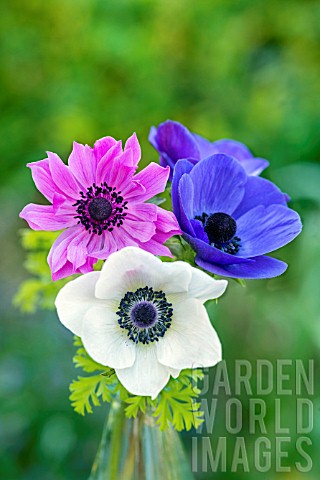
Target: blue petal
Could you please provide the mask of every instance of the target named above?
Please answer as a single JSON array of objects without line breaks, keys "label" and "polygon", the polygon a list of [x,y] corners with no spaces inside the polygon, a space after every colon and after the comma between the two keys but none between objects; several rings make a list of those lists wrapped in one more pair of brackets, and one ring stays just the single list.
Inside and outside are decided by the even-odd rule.
[{"label": "blue petal", "polygon": [[190,173],[193,167],[193,164],[186,160],[179,160],[176,164],[174,170],[172,184],[172,198],[173,210],[175,214],[179,221],[180,212],[179,207],[179,200],[178,187],[181,177],[186,173]]},{"label": "blue petal", "polygon": [[154,147],[158,150],[160,154],[165,154],[174,162],[180,159],[192,157],[190,158],[200,159],[200,153],[197,144],[189,130],[181,124],[174,121],[169,120],[159,125],[155,133],[155,127],[152,127],[149,136],[149,140]]},{"label": "blue petal", "polygon": [[269,162],[267,160],[259,158],[255,158],[247,147],[240,142],[234,140],[228,139],[219,140],[214,142],[211,142],[204,138],[196,134],[193,134],[198,144],[198,147],[200,151],[200,155],[202,159],[215,154],[219,154],[219,153],[231,156],[240,162],[248,175],[259,175],[263,170],[269,166]]},{"label": "blue petal", "polygon": [[282,205],[270,205],[268,208],[261,205],[249,211],[242,216],[237,221],[237,234],[241,239],[241,248],[238,254],[248,257],[254,257],[268,253],[280,248],[293,240],[301,231],[302,227],[299,215],[294,211],[287,207]]},{"label": "blue petal", "polygon": [[249,149],[242,143],[231,139],[223,139],[214,142],[213,144],[219,153],[223,153],[227,155],[232,156],[239,161],[248,159],[253,158],[253,156]]},{"label": "blue petal", "polygon": [[253,158],[251,159],[246,159],[241,162],[242,165],[248,175],[258,176],[259,174],[269,166],[269,162],[267,160],[260,158]]},{"label": "blue petal", "polygon": [[172,181],[173,169],[174,171],[175,165],[175,161],[170,158],[169,156],[164,153],[163,152],[160,156],[160,165],[165,168],[165,167],[169,166],[170,168],[170,173],[169,180]]},{"label": "blue petal", "polygon": [[[170,171],[170,176],[169,180],[172,180],[172,174],[175,164],[175,162],[169,158],[166,154],[162,152],[160,156],[160,165],[164,167],[169,166],[171,170]],[[148,139],[151,144],[155,149],[159,151],[159,149],[157,141],[157,128],[153,126],[152,126],[150,130],[149,136]]]},{"label": "blue petal", "polygon": [[241,216],[249,210],[259,205],[267,206],[273,204],[278,204],[286,206],[287,196],[282,192],[271,182],[263,178],[250,176],[246,184],[244,196],[240,204],[236,210],[233,215],[235,219],[239,218]]},{"label": "blue petal", "polygon": [[[190,221],[193,218],[192,211],[194,192],[193,184],[188,174],[184,174],[181,178],[179,182],[178,189],[178,210],[179,214],[178,221],[181,228],[184,232],[188,233],[194,237],[195,233],[193,227]],[[182,201],[183,198],[187,199],[187,201]]]},{"label": "blue petal", "polygon": [[251,263],[234,264],[222,266],[207,262],[197,255],[195,259],[196,264],[205,270],[223,276],[235,278],[252,279],[272,278],[283,274],[287,268],[287,264],[274,258],[266,256],[261,256],[255,257]]},{"label": "blue petal", "polygon": [[152,126],[149,133],[148,139],[152,146],[156,149],[157,149],[157,140],[156,142],[157,128],[153,126]]},{"label": "blue petal", "polygon": [[193,135],[197,142],[200,152],[201,158],[205,158],[214,154],[224,154],[235,158],[240,161],[253,158],[253,156],[249,149],[243,144],[237,141],[229,139],[224,139],[213,142],[211,142],[197,134],[193,134]]},{"label": "blue petal", "polygon": [[190,176],[194,184],[194,215],[200,215],[204,212],[209,214],[217,212],[223,212],[231,215],[240,203],[244,195],[246,182],[248,177],[239,162],[228,156],[221,154],[217,154],[200,161],[194,167],[190,173]]},{"label": "blue petal", "polygon": [[196,238],[206,243],[207,244],[209,244],[209,239],[204,229],[203,223],[201,221],[197,220],[193,219],[195,220],[191,220],[191,224],[193,228],[194,232]]},{"label": "blue petal", "polygon": [[215,142],[211,142],[203,137],[197,134],[194,133],[192,134],[197,143],[198,148],[200,153],[200,158],[203,159],[209,156],[220,153],[227,153],[220,150],[215,146]]},{"label": "blue petal", "polygon": [[250,263],[254,260],[250,259],[244,258],[240,256],[231,255],[220,250],[210,245],[204,241],[200,239],[195,237],[195,233],[192,235],[187,234],[184,230],[183,237],[191,246],[196,252],[197,256],[208,262],[213,263],[224,265],[228,265],[238,263]]}]

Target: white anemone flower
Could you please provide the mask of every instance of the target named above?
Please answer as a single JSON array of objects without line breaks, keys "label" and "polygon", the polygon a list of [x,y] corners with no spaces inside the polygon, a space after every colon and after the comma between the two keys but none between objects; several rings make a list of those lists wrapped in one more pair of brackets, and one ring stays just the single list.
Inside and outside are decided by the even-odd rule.
[{"label": "white anemone flower", "polygon": [[88,273],[81,276],[65,285],[58,294],[56,304],[58,315],[62,324],[82,339],[85,348],[90,356],[99,363],[114,369],[119,380],[130,393],[155,398],[168,382],[170,375],[177,378],[182,369],[215,366],[221,359],[221,344],[215,331],[210,322],[204,303],[208,300],[220,297],[226,289],[227,281],[214,279],[205,273],[182,261],[164,262],[150,253],[135,247],[128,247],[110,255],[101,271]]}]

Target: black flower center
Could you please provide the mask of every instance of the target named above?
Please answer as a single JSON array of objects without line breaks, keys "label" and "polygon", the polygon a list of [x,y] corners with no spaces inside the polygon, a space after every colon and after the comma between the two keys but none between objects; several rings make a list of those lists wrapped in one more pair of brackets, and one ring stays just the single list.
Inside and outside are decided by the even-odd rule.
[{"label": "black flower center", "polygon": [[229,215],[224,213],[219,212],[212,214],[207,218],[205,222],[204,229],[208,236],[210,243],[220,243],[220,244],[229,242],[233,238],[236,233],[237,229],[237,225],[235,220]]},{"label": "black flower center", "polygon": [[116,191],[116,187],[111,187],[105,182],[98,186],[94,183],[86,192],[79,192],[80,198],[73,206],[77,207],[75,216],[78,220],[78,223],[82,223],[87,231],[90,233],[101,235],[106,230],[111,232],[116,227],[121,227],[127,214],[124,210],[128,210],[127,203],[123,198],[120,191]]},{"label": "black flower center", "polygon": [[120,302],[117,314],[119,318],[118,322],[121,328],[127,330],[128,337],[135,343],[147,344],[150,342],[158,341],[170,327],[172,320],[173,313],[172,304],[167,301],[165,294],[161,291],[154,291],[152,287],[147,286],[143,288],[139,288],[133,292],[127,292]]},{"label": "black flower center", "polygon": [[134,325],[140,328],[146,328],[150,327],[156,323],[157,317],[157,310],[154,304],[149,302],[143,301],[143,302],[135,304],[130,313],[130,317]]},{"label": "black flower center", "polygon": [[110,201],[103,197],[95,197],[88,205],[88,212],[90,216],[93,220],[102,221],[108,219],[112,213],[112,205]]},{"label": "black flower center", "polygon": [[233,217],[223,212],[218,212],[210,215],[203,213],[195,217],[196,220],[199,220],[203,223],[204,229],[208,237],[210,245],[226,253],[233,255],[237,253],[242,245],[240,243],[241,239],[237,236],[235,236],[237,229],[237,224]]}]

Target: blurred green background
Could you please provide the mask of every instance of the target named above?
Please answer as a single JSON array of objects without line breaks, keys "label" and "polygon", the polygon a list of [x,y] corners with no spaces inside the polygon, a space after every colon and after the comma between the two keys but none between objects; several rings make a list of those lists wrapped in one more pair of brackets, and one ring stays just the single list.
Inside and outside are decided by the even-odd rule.
[{"label": "blurred green background", "polygon": [[[214,322],[224,346],[224,356],[230,366],[230,376],[234,376],[233,359],[314,359],[316,364],[315,425],[310,437],[313,443],[309,451],[314,461],[313,471],[303,475],[293,468],[297,455],[293,446],[285,463],[292,466],[292,473],[257,473],[253,467],[249,473],[215,473],[214,478],[318,479],[320,475],[319,371],[320,331],[319,315],[320,219],[320,3],[312,0],[241,0],[237,2],[229,0],[116,0],[4,0],[1,5],[0,32],[2,46],[0,88],[1,115],[0,126],[1,283],[0,384],[1,409],[0,413],[1,477],[5,480],[77,480],[86,479],[100,438],[105,407],[84,418],[72,412],[68,399],[68,384],[76,376],[71,360],[73,354],[72,337],[59,323],[54,313],[22,314],[12,307],[12,298],[20,282],[28,276],[23,266],[25,253],[21,249],[18,230],[26,225],[17,217],[25,203],[42,201],[33,184],[26,163],[44,158],[46,149],[56,152],[66,160],[73,140],[90,144],[106,134],[125,139],[133,132],[137,132],[143,151],[142,165],[157,160],[157,154],[147,142],[149,127],[169,118],[181,121],[191,129],[213,140],[228,137],[243,141],[259,156],[270,160],[271,166],[265,174],[291,195],[293,207],[302,215],[304,233],[291,245],[278,253],[291,266],[282,278],[265,281],[248,281],[246,290],[233,282],[219,306],[211,307]],[[296,413],[294,397],[285,399],[285,417],[295,438]],[[219,436],[228,436],[231,455],[235,438],[226,433],[221,414],[213,434],[213,442]],[[271,426],[274,413],[274,394],[266,398]],[[242,434],[250,446],[255,438],[244,428]],[[192,433],[184,436],[186,447],[190,449]],[[244,394],[241,399],[246,410],[249,398]],[[196,478],[213,478],[211,473]]]}]

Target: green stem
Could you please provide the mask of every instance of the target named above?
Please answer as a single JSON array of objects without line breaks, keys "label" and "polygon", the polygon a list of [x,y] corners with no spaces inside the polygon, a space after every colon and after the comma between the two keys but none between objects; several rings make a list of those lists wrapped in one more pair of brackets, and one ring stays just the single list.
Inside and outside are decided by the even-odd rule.
[{"label": "green stem", "polygon": [[144,420],[142,412],[138,412],[137,417],[132,420],[132,426],[128,440],[130,446],[128,454],[125,459],[122,471],[121,470],[122,476],[120,477],[126,479],[129,478],[135,478],[135,474],[139,480],[146,480],[144,460],[142,444],[142,434],[143,424]]},{"label": "green stem", "polygon": [[119,480],[118,473],[118,468],[120,464],[121,443],[122,439],[122,433],[125,417],[124,409],[125,411],[125,405],[122,401],[119,406],[119,411],[117,411],[115,420],[113,426],[113,433],[111,438],[111,442],[110,449],[111,450],[110,461],[109,468],[110,466],[110,480]]},{"label": "green stem", "polygon": [[[108,479],[113,480],[119,480],[118,470],[120,463],[121,448],[123,428],[125,420],[125,405],[122,401],[110,406],[110,411],[104,426],[100,445],[94,462],[92,468],[89,480],[104,480],[106,477],[106,472],[108,472]],[[108,436],[112,430],[112,437]],[[109,454],[106,455],[107,450],[109,450]]]}]

